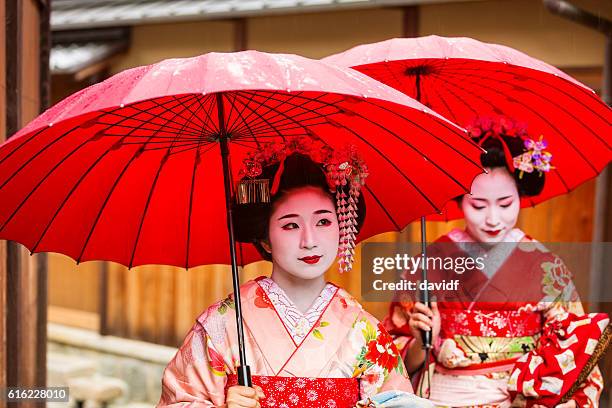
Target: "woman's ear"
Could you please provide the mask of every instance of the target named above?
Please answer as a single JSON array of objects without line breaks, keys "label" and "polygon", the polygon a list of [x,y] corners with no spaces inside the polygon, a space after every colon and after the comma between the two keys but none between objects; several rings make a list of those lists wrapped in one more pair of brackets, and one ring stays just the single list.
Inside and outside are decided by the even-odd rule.
[{"label": "woman's ear", "polygon": [[261,240],[259,242],[262,247],[267,253],[271,254],[272,251],[271,246],[268,240]]}]

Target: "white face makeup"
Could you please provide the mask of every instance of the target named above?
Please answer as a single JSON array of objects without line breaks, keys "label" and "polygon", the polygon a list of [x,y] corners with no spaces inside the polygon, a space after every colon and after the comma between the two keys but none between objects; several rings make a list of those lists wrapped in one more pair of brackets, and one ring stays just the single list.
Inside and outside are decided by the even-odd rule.
[{"label": "white face makeup", "polygon": [[503,241],[506,235],[513,229],[516,224],[520,208],[520,200],[515,180],[506,168],[500,168],[488,169],[489,174],[481,174],[476,177],[471,188],[471,195],[464,195],[461,204],[465,217],[467,232],[477,241],[483,243],[495,243]]},{"label": "white face makeup", "polygon": [[290,275],[295,278],[308,279],[314,279],[324,274],[336,258],[339,242],[339,227],[334,204],[329,196],[319,188],[313,187],[304,187],[291,191],[276,204],[271,216],[269,224],[269,237],[274,273],[280,273]]}]

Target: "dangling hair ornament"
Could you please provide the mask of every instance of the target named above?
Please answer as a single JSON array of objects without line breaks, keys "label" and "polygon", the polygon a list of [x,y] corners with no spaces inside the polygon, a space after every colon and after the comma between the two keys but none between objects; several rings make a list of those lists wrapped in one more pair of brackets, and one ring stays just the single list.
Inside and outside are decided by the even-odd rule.
[{"label": "dangling hair ornament", "polygon": [[[555,168],[551,165],[552,154],[545,150],[548,145],[541,135],[537,141],[529,137],[526,130],[526,125],[515,121],[507,117],[501,116],[496,117],[478,117],[471,125],[467,126],[467,130],[472,138],[479,140],[477,142],[481,147],[487,139],[492,138],[499,140],[503,149],[509,171],[514,172],[517,168],[519,171],[519,178],[520,180],[525,172],[530,173],[537,170],[540,175]],[[511,154],[506,141],[503,137],[516,137],[523,140],[524,148],[523,153],[513,157]]]},{"label": "dangling hair ornament", "polygon": [[[308,156],[315,162],[321,164],[326,175],[328,186],[331,192],[336,194],[336,206],[340,232],[338,253],[340,273],[350,271],[354,261],[355,245],[357,230],[357,207],[361,190],[368,175],[368,168],[357,152],[354,146],[348,146],[340,150],[334,150],[314,137],[294,137],[280,143],[270,143],[263,145],[259,150],[250,152],[243,161],[243,165],[239,173],[241,180],[238,184],[236,191],[236,199],[239,204],[269,203],[272,196],[277,192],[284,166],[285,158],[294,153],[298,153]],[[263,168],[275,164],[280,164],[273,180],[258,178],[263,172]]]},{"label": "dangling hair ornament", "polygon": [[[328,157],[324,159],[324,167],[326,171],[330,191],[336,193],[336,205],[340,231],[340,239],[338,251],[339,261],[339,269],[341,273],[351,271],[354,260],[358,216],[357,209],[361,188],[365,185],[365,181],[369,174],[367,165],[359,156],[354,146],[348,146],[341,151],[329,151]],[[348,196],[345,191],[348,184]]]}]

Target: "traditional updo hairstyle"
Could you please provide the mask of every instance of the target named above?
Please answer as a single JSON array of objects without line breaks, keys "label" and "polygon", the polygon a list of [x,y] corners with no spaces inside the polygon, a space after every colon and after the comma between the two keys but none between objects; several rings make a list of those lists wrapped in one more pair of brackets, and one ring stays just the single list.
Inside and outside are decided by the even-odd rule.
[{"label": "traditional updo hairstyle", "polygon": [[[322,165],[313,161],[309,156],[299,153],[293,153],[286,157],[283,163],[276,193],[272,194],[268,203],[259,203],[237,204],[234,199],[233,218],[236,241],[254,244],[262,257],[268,261],[272,260],[271,254],[266,251],[260,243],[269,241],[269,223],[272,211],[277,202],[295,189],[309,186],[319,188],[327,194],[337,210],[336,193],[331,192],[327,181],[327,177]],[[261,174],[255,178],[271,183],[276,179],[277,173],[281,167],[279,163],[275,163],[261,169]],[[357,223],[356,228],[358,232],[361,228],[365,219],[366,211],[365,201],[362,196],[357,202]],[[346,185],[338,187],[348,194],[349,187]]]},{"label": "traditional updo hairstyle", "polygon": [[514,158],[520,156],[526,152],[525,141],[527,137],[525,126],[506,117],[488,118],[483,117],[475,120],[473,124],[467,127],[472,139],[487,151],[481,154],[480,160],[483,167],[492,169],[497,168],[505,168],[513,175],[520,197],[536,196],[542,192],[545,182],[545,173],[537,170],[530,172],[522,171],[514,165],[513,171],[508,163],[512,163]]},{"label": "traditional updo hairstyle", "polygon": [[[519,196],[523,197],[536,196],[543,190],[545,181],[545,174],[535,171],[530,173],[522,172],[516,168],[512,172],[508,165],[504,150],[499,140],[491,138],[484,142],[482,146],[486,151],[486,153],[482,153],[480,159],[483,167],[492,169],[497,168],[506,168],[513,176],[518,190]],[[513,158],[524,152],[523,143],[521,139],[514,137],[506,137],[502,136]]]}]

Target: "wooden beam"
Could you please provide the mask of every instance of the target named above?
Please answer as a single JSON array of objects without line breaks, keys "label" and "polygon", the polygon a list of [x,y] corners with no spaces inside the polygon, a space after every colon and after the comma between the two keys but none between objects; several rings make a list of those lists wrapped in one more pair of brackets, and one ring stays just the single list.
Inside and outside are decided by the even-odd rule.
[{"label": "wooden beam", "polygon": [[239,18],[234,20],[234,51],[243,51],[247,50],[248,44],[248,35],[247,18]]},{"label": "wooden beam", "polygon": [[[11,62],[6,65],[6,132],[8,138],[18,130],[21,120],[21,113],[19,95],[19,91],[21,80],[21,40],[22,1],[9,1],[5,3],[6,23],[6,61]],[[6,314],[6,326],[11,328],[6,334],[6,347],[4,351],[6,356],[6,378],[7,386],[18,386],[18,369],[19,365],[18,356],[13,347],[18,343],[21,326],[19,322],[19,312],[17,298],[19,283],[19,272],[21,265],[18,244],[8,241],[6,252],[6,291],[7,295]]]},{"label": "wooden beam", "polygon": [[402,33],[403,37],[408,38],[419,37],[419,6],[406,6],[402,8],[403,17],[402,15]]}]

